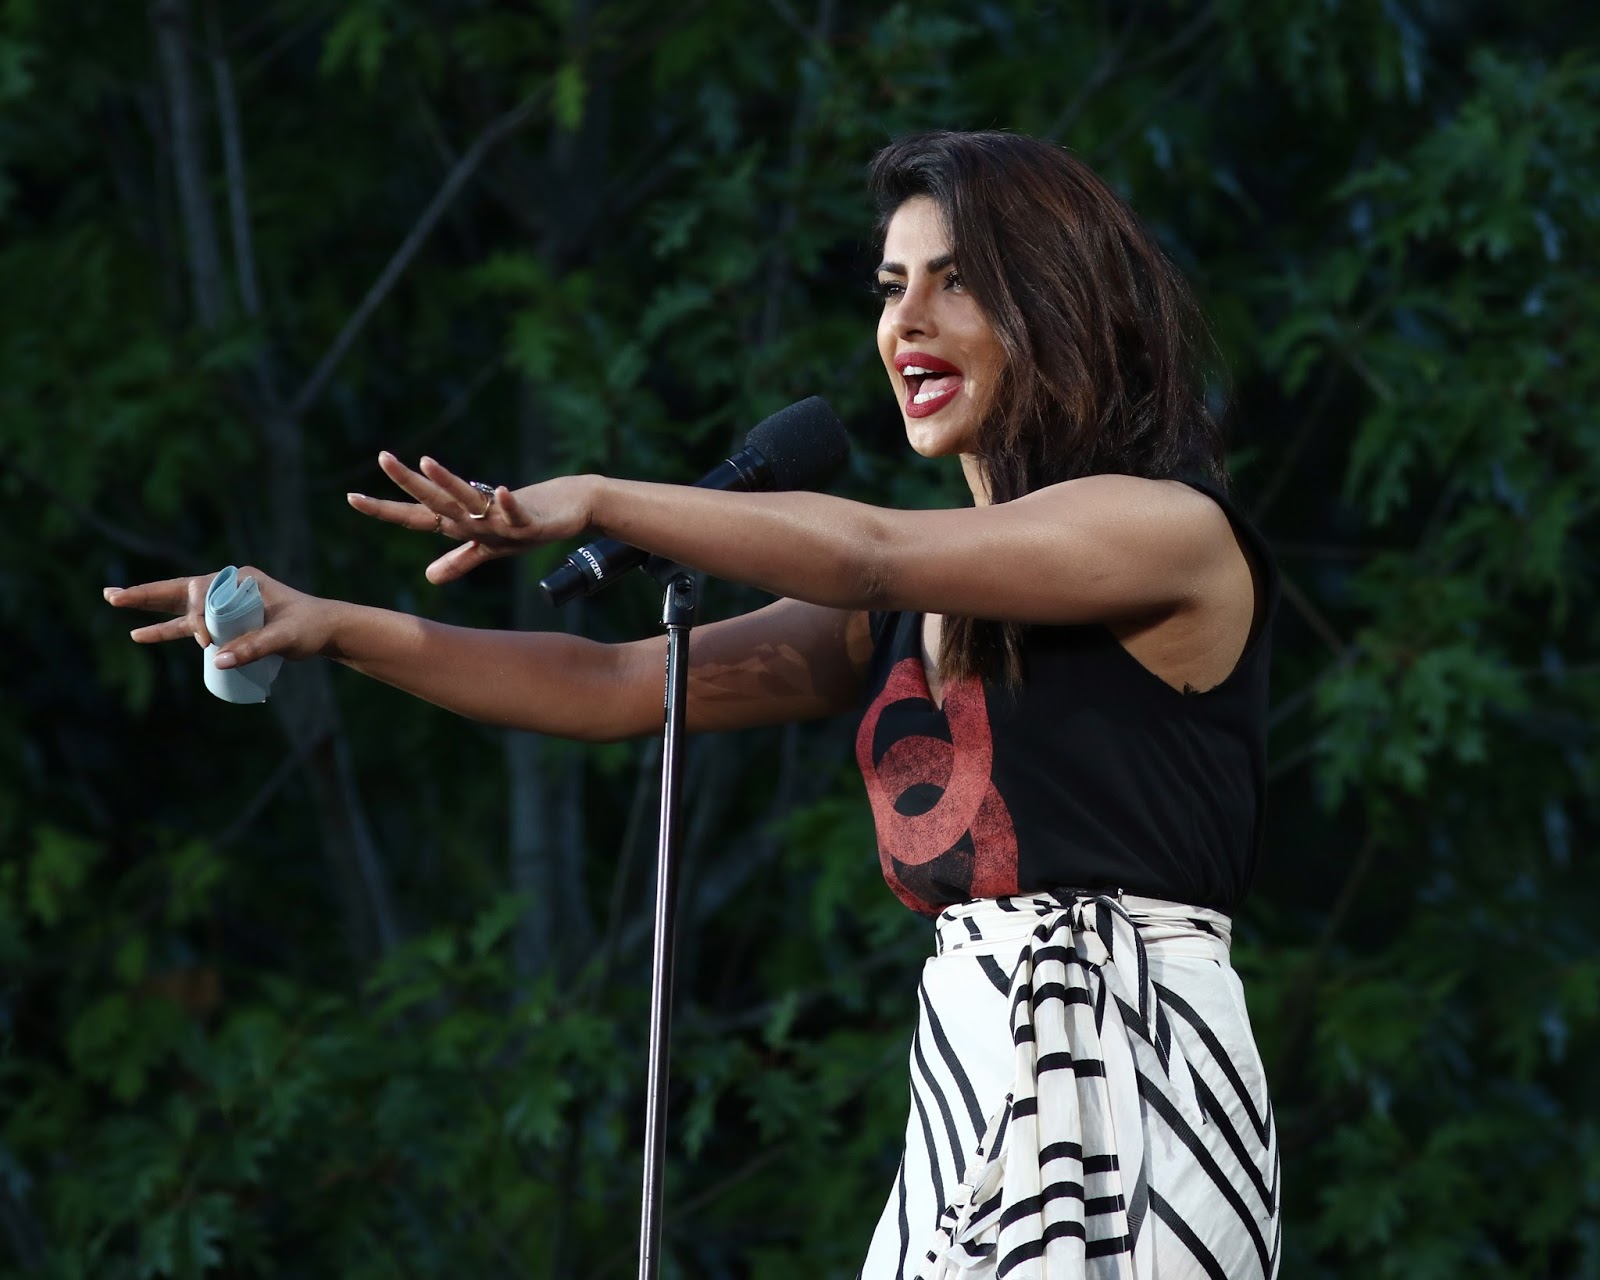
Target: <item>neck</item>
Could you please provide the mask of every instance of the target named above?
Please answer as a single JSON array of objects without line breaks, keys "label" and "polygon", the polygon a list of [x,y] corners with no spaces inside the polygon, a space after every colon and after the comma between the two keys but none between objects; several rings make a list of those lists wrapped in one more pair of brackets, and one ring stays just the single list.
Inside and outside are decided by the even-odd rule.
[{"label": "neck", "polygon": [[986,479],[983,473],[981,462],[977,455],[964,453],[959,455],[964,477],[972,493],[975,505],[980,507],[991,505],[989,491]]}]

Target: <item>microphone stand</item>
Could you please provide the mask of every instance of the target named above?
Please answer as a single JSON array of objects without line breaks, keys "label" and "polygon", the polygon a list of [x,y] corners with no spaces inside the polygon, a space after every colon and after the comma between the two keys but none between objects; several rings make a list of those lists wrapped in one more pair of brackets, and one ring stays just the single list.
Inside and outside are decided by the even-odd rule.
[{"label": "microphone stand", "polygon": [[656,1280],[659,1272],[674,955],[676,938],[677,857],[680,840],[679,804],[682,779],[680,743],[684,728],[687,697],[689,633],[695,622],[698,591],[694,576],[676,564],[647,565],[665,585],[662,618],[668,637],[664,706],[665,714],[654,930],[643,1186],[640,1226],[639,1280]]}]

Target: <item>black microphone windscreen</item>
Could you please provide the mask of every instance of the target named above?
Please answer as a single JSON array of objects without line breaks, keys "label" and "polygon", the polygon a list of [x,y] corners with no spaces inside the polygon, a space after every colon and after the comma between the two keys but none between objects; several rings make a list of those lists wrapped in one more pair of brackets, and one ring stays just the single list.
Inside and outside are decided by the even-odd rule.
[{"label": "black microphone windscreen", "polygon": [[771,488],[780,490],[819,489],[825,486],[843,464],[848,454],[849,444],[842,425],[828,402],[820,397],[811,397],[790,405],[766,418],[750,431],[745,444],[756,449],[768,463],[773,477]]}]

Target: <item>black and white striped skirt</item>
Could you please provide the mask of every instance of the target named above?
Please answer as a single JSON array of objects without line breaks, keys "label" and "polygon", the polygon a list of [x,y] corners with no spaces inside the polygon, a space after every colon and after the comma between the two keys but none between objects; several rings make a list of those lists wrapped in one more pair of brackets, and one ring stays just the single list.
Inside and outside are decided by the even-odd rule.
[{"label": "black and white striped skirt", "polygon": [[925,966],[911,1060],[911,1111],[902,1163],[860,1280],[1267,1280],[1277,1274],[1279,1250],[1278,1147],[1272,1114],[1238,979],[1229,963],[1229,918],[1214,911],[1153,899],[1066,893],[977,900],[950,908],[937,919],[937,952]]}]

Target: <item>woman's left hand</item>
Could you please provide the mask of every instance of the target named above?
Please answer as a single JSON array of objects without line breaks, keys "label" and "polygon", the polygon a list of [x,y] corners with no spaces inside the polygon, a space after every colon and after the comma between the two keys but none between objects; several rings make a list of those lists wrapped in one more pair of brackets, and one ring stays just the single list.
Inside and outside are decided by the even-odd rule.
[{"label": "woman's left hand", "polygon": [[387,501],[355,493],[346,495],[351,506],[363,514],[419,532],[436,533],[463,541],[462,545],[431,562],[425,572],[429,581],[439,585],[459,578],[489,560],[527,551],[549,542],[579,537],[590,525],[593,489],[597,476],[564,476],[513,491],[501,485],[486,493],[426,456],[415,471],[387,451],[379,454],[379,466],[396,485],[414,498],[414,502]]}]

